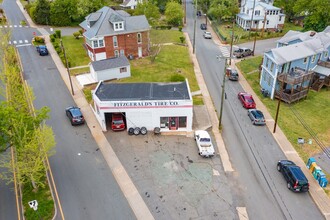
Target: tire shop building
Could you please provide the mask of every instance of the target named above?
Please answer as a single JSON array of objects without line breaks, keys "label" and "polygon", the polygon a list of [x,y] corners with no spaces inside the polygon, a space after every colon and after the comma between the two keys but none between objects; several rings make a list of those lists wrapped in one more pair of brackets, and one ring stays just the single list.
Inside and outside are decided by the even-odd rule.
[{"label": "tire shop building", "polygon": [[94,107],[94,112],[104,132],[111,128],[111,117],[113,113],[120,113],[124,116],[124,120],[126,125],[126,129],[140,127],[138,128],[145,127],[149,130],[153,130],[156,128],[160,128],[160,132],[187,131],[192,131],[193,115],[193,103],[188,82],[187,80],[183,82],[171,83],[115,83],[100,81],[93,93]]}]

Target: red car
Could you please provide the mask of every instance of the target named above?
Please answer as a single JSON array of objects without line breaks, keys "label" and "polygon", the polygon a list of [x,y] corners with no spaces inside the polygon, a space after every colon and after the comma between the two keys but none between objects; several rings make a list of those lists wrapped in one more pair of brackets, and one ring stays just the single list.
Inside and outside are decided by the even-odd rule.
[{"label": "red car", "polygon": [[244,108],[251,109],[257,108],[256,107],[256,105],[252,96],[253,95],[243,92],[239,92],[238,94],[238,98],[241,102],[242,103]]},{"label": "red car", "polygon": [[125,125],[124,118],[123,120],[123,115],[120,113],[112,113],[112,123],[111,127],[113,131],[119,131],[124,130],[126,126]]}]

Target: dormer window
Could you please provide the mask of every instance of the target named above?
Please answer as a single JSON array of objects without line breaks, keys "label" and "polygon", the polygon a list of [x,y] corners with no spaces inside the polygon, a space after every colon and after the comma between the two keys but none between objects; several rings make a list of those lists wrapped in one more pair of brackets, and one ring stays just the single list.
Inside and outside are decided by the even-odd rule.
[{"label": "dormer window", "polygon": [[115,22],[114,25],[114,30],[117,31],[124,30],[124,26],[123,22]]}]

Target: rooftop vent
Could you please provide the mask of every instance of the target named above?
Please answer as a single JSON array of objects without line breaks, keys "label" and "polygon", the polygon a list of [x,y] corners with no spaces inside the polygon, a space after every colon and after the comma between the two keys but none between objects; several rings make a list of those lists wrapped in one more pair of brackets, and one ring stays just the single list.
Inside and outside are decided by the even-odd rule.
[{"label": "rooftop vent", "polygon": [[315,32],[311,32],[310,35],[312,37],[317,33]]}]

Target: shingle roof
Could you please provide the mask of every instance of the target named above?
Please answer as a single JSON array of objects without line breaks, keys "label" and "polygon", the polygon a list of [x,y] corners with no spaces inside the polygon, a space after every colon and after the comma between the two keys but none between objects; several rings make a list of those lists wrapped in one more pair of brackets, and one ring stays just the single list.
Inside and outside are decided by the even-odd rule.
[{"label": "shingle roof", "polygon": [[121,101],[152,100],[190,100],[190,96],[188,86],[186,82],[166,83],[108,83],[102,82],[95,91],[95,95],[102,101]]},{"label": "shingle roof", "polygon": [[[150,27],[145,15],[134,16],[130,16],[122,11],[116,11],[106,6],[97,11],[96,13],[101,14],[97,20],[93,25],[89,27],[88,24],[89,19],[97,17],[95,13],[88,15],[85,19],[86,20],[79,24],[82,28],[86,30],[83,35],[87,38],[90,39],[97,37],[109,36],[127,33],[133,33],[137,32],[150,30]],[[113,26],[110,22],[116,22],[118,21],[124,21],[124,30],[120,31],[114,31]]]},{"label": "shingle roof", "polygon": [[122,56],[118,57],[112,58],[96,61],[92,62],[91,65],[92,65],[94,70],[97,71],[101,71],[103,70],[116,68],[121,67],[129,66],[130,64],[128,60],[125,56]]}]

